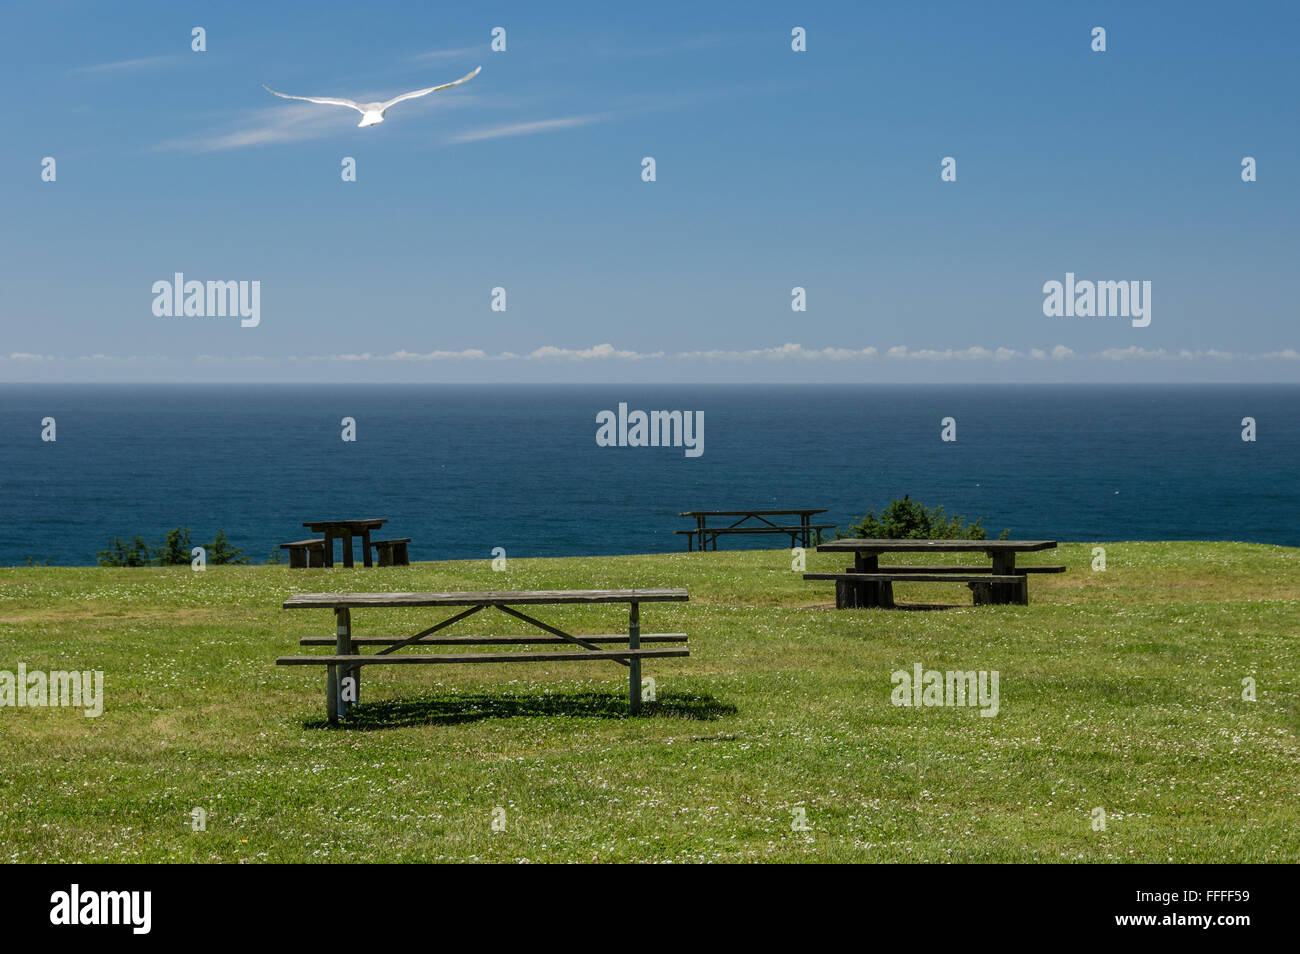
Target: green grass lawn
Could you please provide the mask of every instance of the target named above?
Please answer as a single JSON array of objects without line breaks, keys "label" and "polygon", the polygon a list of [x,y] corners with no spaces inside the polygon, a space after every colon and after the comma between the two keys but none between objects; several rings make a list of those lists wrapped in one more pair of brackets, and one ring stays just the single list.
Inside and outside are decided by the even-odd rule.
[{"label": "green grass lawn", "polygon": [[[962,584],[895,585],[899,601],[957,604],[945,610],[834,610],[832,583],[804,583],[785,550],[510,561],[507,573],[492,573],[488,559],[377,570],[292,570],[276,566],[155,569],[12,568],[0,570],[0,670],[103,670],[105,703],[99,719],[68,709],[0,709],[0,861],[883,861],[1294,862],[1300,859],[1300,767],[1296,634],[1300,626],[1300,550],[1253,544],[1107,543],[1107,570],[1091,571],[1091,544],[1067,545],[1021,562],[1068,563],[1069,573],[1030,577],[1031,606],[973,607]],[[292,591],[590,588],[687,586],[691,603],[643,605],[643,630],[689,632],[691,657],[645,661],[659,694],[637,719],[626,717],[626,670],[612,662],[367,668],[354,727],[324,728],[324,669],[274,666],[277,655],[326,651],[298,648],[298,636],[333,632],[329,611],[282,611],[280,604]],[[985,719],[976,708],[911,708],[891,705],[891,671],[924,668],[999,671],[1000,713]],[[536,607],[536,615],[578,632],[617,632],[626,625],[625,607]],[[356,634],[415,633],[448,612],[357,610],[352,613]],[[464,632],[523,632],[504,614],[481,612]],[[844,556],[809,553],[809,571],[842,569]],[[208,811],[207,831],[191,831],[189,811]],[[1256,679],[1257,702],[1242,700],[1244,677]],[[1094,808],[1105,810],[1106,830],[1093,830]],[[800,807],[811,831],[791,830]],[[505,830],[491,827],[496,808],[504,809]]]}]

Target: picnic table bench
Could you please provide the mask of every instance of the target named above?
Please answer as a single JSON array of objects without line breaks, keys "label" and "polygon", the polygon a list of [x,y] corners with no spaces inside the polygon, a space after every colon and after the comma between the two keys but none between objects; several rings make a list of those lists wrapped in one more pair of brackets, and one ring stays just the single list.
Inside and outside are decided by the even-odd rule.
[{"label": "picnic table bench", "polygon": [[289,568],[319,568],[324,567],[324,539],[316,538],[280,544],[280,549],[285,549],[289,551]]},{"label": "picnic table bench", "polygon": [[371,545],[375,548],[378,567],[395,566],[409,566],[408,545],[412,538],[397,538],[392,540],[371,541]]},{"label": "picnic table bench", "polygon": [[[693,517],[698,524],[694,529],[674,531],[679,535],[688,535],[688,551],[693,550],[697,538],[700,551],[708,549],[710,539],[716,552],[718,535],[784,533],[790,536],[792,548],[797,545],[810,546],[815,535],[816,542],[820,544],[822,530],[833,529],[834,525],[811,524],[811,517],[816,514],[825,513],[826,509],[795,509],[791,510],[723,510],[689,511],[678,514],[683,517]],[[739,517],[734,522],[726,526],[708,526],[709,517]],[[799,525],[786,525],[774,523],[766,518],[799,516]],[[756,524],[744,525],[751,520],[757,520]]]},{"label": "picnic table bench", "polygon": [[[639,714],[641,698],[641,659],[689,656],[685,647],[642,647],[642,643],[687,643],[686,633],[641,633],[640,603],[689,601],[687,590],[681,588],[651,589],[389,593],[299,593],[284,601],[283,609],[332,609],[335,620],[335,636],[303,636],[300,646],[333,645],[333,655],[282,656],[275,661],[278,666],[327,666],[326,709],[331,725],[360,701],[361,668],[368,665],[545,662],[607,660],[629,668],[629,703],[631,715]],[[515,608],[526,605],[561,605],[565,604],[628,604],[628,632],[624,634],[573,635]],[[355,636],[350,613],[354,608],[382,608],[462,607],[466,608],[411,636]],[[449,627],[489,607],[538,628],[544,635],[434,637]],[[574,650],[545,650],[533,652],[397,653],[408,648],[434,646],[472,646],[568,644]],[[359,649],[369,646],[383,646],[375,652],[364,654]],[[627,646],[609,649],[600,647],[626,642]]]},{"label": "picnic table bench", "polygon": [[[841,539],[818,545],[818,552],[853,553],[854,566],[841,573],[804,573],[804,580],[834,580],[836,585],[836,609],[895,606],[892,586],[894,582],[964,582],[971,588],[975,605],[998,604],[1028,605],[1027,574],[1065,572],[1066,566],[1016,566],[1016,554],[1057,548],[1057,541]],[[981,553],[991,558],[991,566],[880,566],[879,559],[883,553]]]}]

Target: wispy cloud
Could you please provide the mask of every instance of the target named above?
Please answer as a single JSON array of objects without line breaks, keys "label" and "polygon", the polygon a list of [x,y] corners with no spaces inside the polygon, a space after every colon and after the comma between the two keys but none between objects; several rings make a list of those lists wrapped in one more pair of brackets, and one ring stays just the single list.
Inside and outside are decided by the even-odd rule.
[{"label": "wispy cloud", "polygon": [[96,73],[126,71],[139,69],[156,68],[175,63],[181,59],[177,54],[156,56],[131,59],[73,68],[68,72],[75,73]]},{"label": "wispy cloud", "polygon": [[606,119],[608,114],[590,114],[502,125],[464,132],[448,137],[447,141],[453,143],[467,143],[493,139],[542,133],[588,125]]},{"label": "wispy cloud", "polygon": [[[308,141],[347,133],[356,126],[355,114],[343,107],[294,104],[251,110],[245,118],[208,131],[172,139],[153,146],[154,150],[173,150],[200,153]],[[527,136],[579,128],[616,119],[669,110],[693,107],[708,102],[754,93],[757,89],[732,89],[704,90],[694,89],[684,93],[656,94],[648,98],[627,100],[608,111],[518,121],[474,128],[446,135],[435,141],[442,145],[458,145],[512,137]],[[401,104],[400,108],[408,115],[434,109],[499,107],[504,104],[487,94],[456,91],[452,94],[428,97]],[[383,101],[406,89],[359,94],[317,89],[311,94],[345,96],[358,102]],[[512,109],[521,107],[519,101],[511,101]],[[457,51],[432,51],[450,54]]]},{"label": "wispy cloud", "polygon": [[7,355],[0,354],[0,361],[4,360],[29,363],[40,362],[72,361],[83,362],[127,362],[150,361],[165,361],[170,359],[160,355],[110,355],[99,353],[86,355],[64,356],[24,352],[13,352]]},{"label": "wispy cloud", "polygon": [[714,103],[741,96],[760,94],[770,87],[765,84],[710,89],[692,89],[671,93],[657,92],[647,95],[623,98],[612,108],[606,111],[503,124],[465,131],[448,136],[443,142],[451,144],[462,144],[507,137],[532,135],[582,127],[608,121],[662,112],[693,108],[708,103]]},{"label": "wispy cloud", "polygon": [[453,48],[427,51],[410,56],[411,61],[419,63],[441,62],[464,59],[472,56],[481,54],[485,52],[483,46],[470,46],[472,47]]},{"label": "wispy cloud", "polygon": [[355,112],[338,107],[331,109],[318,106],[289,106],[271,107],[250,111],[250,116],[242,127],[221,132],[203,133],[166,141],[156,146],[156,150],[172,150],[202,153],[256,146],[311,140],[337,134],[347,129],[347,116],[358,116]]},{"label": "wispy cloud", "polygon": [[[345,353],[324,355],[292,356],[286,360],[297,362],[336,362],[359,363],[379,361],[402,361],[406,362],[485,359],[490,356],[480,349],[465,349],[460,351],[444,350],[437,350],[425,353],[402,350],[380,355],[369,353]],[[203,355],[199,359],[206,362],[218,362],[230,360],[241,361],[252,360],[255,356],[228,358],[217,356]]]},{"label": "wispy cloud", "polygon": [[616,349],[610,344],[606,343],[583,349],[570,349],[546,346],[534,350],[525,357],[530,360],[551,359],[591,360],[596,359],[644,360],[664,357],[664,352],[660,351],[645,353],[622,349]]},{"label": "wispy cloud", "polygon": [[1124,348],[1112,348],[1103,350],[1098,356],[1107,360],[1123,360],[1142,359],[1165,358],[1171,355],[1164,349],[1147,349],[1137,346],[1131,346]]},{"label": "wispy cloud", "polygon": [[745,361],[766,359],[773,360],[796,359],[815,360],[822,359],[839,361],[857,358],[869,358],[877,355],[877,349],[873,347],[856,349],[836,348],[808,349],[797,343],[786,343],[781,346],[746,350],[720,349],[679,352],[673,357],[684,360]]},{"label": "wispy cloud", "polygon": [[[171,150],[200,153],[313,140],[352,133],[360,114],[348,108],[335,106],[286,104],[269,106],[251,110],[238,124],[229,124],[224,130],[198,133],[166,141],[155,146],[155,150]],[[461,94],[440,99],[429,97],[402,103],[399,107],[407,116],[434,109],[450,109],[469,105],[474,101],[473,94]],[[360,102],[384,101],[402,90],[348,97]],[[270,95],[258,89],[259,93],[270,99]]]},{"label": "wispy cloud", "polygon": [[[1062,345],[1024,350],[977,346],[947,349],[910,349],[904,346],[847,348],[833,347],[811,348],[789,341],[783,345],[763,348],[696,350],[671,352],[662,350],[644,352],[603,343],[581,349],[547,345],[522,354],[508,351],[493,353],[477,348],[455,350],[439,349],[425,352],[402,349],[386,353],[344,353],[284,356],[247,355],[243,356],[199,355],[195,360],[204,363],[250,362],[331,362],[350,363],[470,361],[580,362],[695,361],[720,362],[796,361],[809,362],[892,361],[929,362],[1090,361],[1300,361],[1300,351],[1293,349],[1256,353],[1236,353],[1211,349],[1174,351],[1136,347],[1081,353]],[[109,356],[100,354],[67,358],[16,351],[0,359],[18,362],[69,360],[162,360],[161,356]]]}]

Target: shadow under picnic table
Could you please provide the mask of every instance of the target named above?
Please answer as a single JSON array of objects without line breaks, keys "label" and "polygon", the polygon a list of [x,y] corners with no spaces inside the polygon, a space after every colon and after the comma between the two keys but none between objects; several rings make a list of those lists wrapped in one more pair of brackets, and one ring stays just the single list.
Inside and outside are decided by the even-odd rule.
[{"label": "shadow under picnic table", "polygon": [[[339,728],[368,731],[427,725],[456,725],[484,720],[523,717],[565,717],[611,719],[629,719],[626,691],[604,692],[541,693],[527,692],[516,695],[500,693],[471,693],[363,702],[351,710]],[[664,693],[655,701],[643,701],[639,718],[669,717],[708,721],[737,714],[738,708],[704,693]],[[304,728],[331,728],[326,718],[304,723]]]}]

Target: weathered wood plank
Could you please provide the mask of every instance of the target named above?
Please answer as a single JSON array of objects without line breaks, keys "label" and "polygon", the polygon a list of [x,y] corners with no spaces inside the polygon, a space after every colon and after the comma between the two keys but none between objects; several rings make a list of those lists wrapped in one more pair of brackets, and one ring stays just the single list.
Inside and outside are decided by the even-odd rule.
[{"label": "weathered wood plank", "polygon": [[325,528],[347,528],[357,533],[362,529],[375,529],[387,522],[387,518],[363,518],[365,519],[341,520],[313,521],[303,522],[303,526],[315,532],[324,532]]},{"label": "weathered wood plank", "polygon": [[887,573],[804,573],[804,580],[826,580],[885,583],[896,582],[968,582],[991,583],[1020,583],[1026,578],[1022,575],[997,575],[986,573],[965,575],[955,574],[933,574]]},{"label": "weathered wood plank", "polygon": [[690,599],[685,588],[652,588],[647,589],[601,590],[441,592],[341,593],[301,593],[293,595],[282,604],[284,609],[436,606],[559,604],[596,604],[642,602],[684,602]]},{"label": "weathered wood plank", "polygon": [[[988,573],[992,572],[992,567],[963,566],[883,565],[878,568],[880,572],[927,573]],[[1017,565],[1016,569],[1017,573],[1063,573],[1067,571],[1067,567],[1063,565],[1021,566]]]},{"label": "weathered wood plank", "polygon": [[276,659],[276,665],[297,666],[324,665],[332,667],[352,667],[376,664],[441,664],[586,661],[617,661],[635,658],[689,657],[689,650],[684,648],[652,649],[644,648],[630,649],[452,654],[403,655],[347,655],[285,656]]},{"label": "weathered wood plank", "polygon": [[[569,644],[569,640],[540,633],[536,636],[524,635],[496,636],[426,637],[409,643],[409,645],[467,646],[553,644]],[[353,645],[384,646],[406,642],[409,637],[387,636],[355,636],[351,637]],[[640,637],[641,642],[671,643],[688,642],[688,635],[684,633],[643,633]],[[629,642],[629,634],[606,634],[592,635],[582,634],[581,638],[588,642],[601,644]],[[303,636],[299,641],[300,646],[333,646],[336,641],[334,636]]]}]

